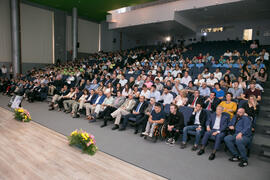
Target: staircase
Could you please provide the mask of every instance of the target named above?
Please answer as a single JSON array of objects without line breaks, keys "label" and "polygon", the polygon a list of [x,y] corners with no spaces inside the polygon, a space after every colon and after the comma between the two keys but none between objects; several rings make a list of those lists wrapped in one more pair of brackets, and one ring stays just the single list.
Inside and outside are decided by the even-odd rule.
[{"label": "staircase", "polygon": [[260,104],[260,110],[259,115],[256,122],[255,134],[252,142],[252,146],[251,151],[254,153],[259,155],[259,159],[270,162],[270,82],[265,83],[264,92],[262,95],[262,100]]}]

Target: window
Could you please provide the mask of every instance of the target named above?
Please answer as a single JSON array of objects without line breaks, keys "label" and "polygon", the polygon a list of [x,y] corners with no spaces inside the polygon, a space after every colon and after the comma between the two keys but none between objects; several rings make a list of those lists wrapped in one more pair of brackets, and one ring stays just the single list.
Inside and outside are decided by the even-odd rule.
[{"label": "window", "polygon": [[252,40],[252,37],[253,29],[244,29],[243,34],[243,40],[250,41],[248,40]]},{"label": "window", "polygon": [[205,28],[201,29],[202,34],[203,33],[216,32],[222,32],[223,31],[223,27],[215,27],[213,28]]}]

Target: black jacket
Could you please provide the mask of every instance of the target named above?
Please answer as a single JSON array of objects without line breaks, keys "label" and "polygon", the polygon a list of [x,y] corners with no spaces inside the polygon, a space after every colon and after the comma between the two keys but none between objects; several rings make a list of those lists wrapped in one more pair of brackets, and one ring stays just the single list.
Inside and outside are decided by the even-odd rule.
[{"label": "black jacket", "polygon": [[183,129],[185,125],[184,124],[184,117],[182,113],[178,111],[177,111],[176,115],[175,115],[171,113],[167,116],[165,123],[166,127],[168,126],[166,125],[174,125],[174,128],[178,130],[182,130]]},{"label": "black jacket", "polygon": [[[206,111],[202,109],[199,117],[201,127],[204,128],[205,128],[205,124],[207,120],[207,115]],[[190,120],[188,124],[189,125],[194,125],[195,121],[196,112],[195,115],[193,112],[190,118]]]}]

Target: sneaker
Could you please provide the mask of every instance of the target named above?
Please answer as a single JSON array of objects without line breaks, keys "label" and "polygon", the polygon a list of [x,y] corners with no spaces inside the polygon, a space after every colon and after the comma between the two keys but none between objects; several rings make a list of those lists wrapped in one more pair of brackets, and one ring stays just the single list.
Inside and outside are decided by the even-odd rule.
[{"label": "sneaker", "polygon": [[230,158],[229,157],[229,161],[236,162],[240,161],[240,160],[239,156],[234,156]]},{"label": "sneaker", "polygon": [[211,153],[209,157],[209,160],[214,160],[215,158],[215,153]]},{"label": "sneaker", "polygon": [[198,148],[198,146],[196,145],[194,145],[191,150],[194,151],[196,151]]},{"label": "sneaker", "polygon": [[89,124],[90,123],[96,122],[96,119],[93,119],[89,120]]},{"label": "sneaker", "polygon": [[198,153],[196,154],[201,155],[205,153],[204,149],[200,149]]},{"label": "sneaker", "polygon": [[186,148],[186,143],[183,143],[182,141],[180,148],[182,149]]},{"label": "sneaker", "polygon": [[151,134],[147,135],[151,138],[153,137],[153,134]]},{"label": "sneaker", "polygon": [[119,125],[115,125],[112,129],[113,130],[115,130],[119,128]]},{"label": "sneaker", "polygon": [[240,160],[242,161],[238,164],[240,167],[244,167],[248,166],[248,161],[244,160]]},{"label": "sneaker", "polygon": [[146,132],[143,132],[142,135],[146,136],[150,135]]},{"label": "sneaker", "polygon": [[108,125],[106,124],[104,124],[100,126],[102,128]]},{"label": "sneaker", "polygon": [[172,139],[169,145],[172,146],[176,145],[175,144],[175,139]]},{"label": "sneaker", "polygon": [[118,130],[121,131],[123,131],[127,128],[122,127]]},{"label": "sneaker", "polygon": [[168,138],[165,142],[166,144],[170,144],[172,142],[172,138]]}]

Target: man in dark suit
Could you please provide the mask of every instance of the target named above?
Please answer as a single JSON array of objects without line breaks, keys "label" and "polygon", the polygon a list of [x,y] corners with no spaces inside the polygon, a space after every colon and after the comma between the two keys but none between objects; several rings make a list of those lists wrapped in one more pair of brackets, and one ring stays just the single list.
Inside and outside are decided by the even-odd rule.
[{"label": "man in dark suit", "polygon": [[113,74],[111,78],[111,82],[114,88],[116,86],[119,81],[119,80],[116,75],[117,74]]},{"label": "man in dark suit", "polygon": [[218,106],[216,110],[216,112],[211,114],[209,119],[206,122],[206,130],[207,130],[204,135],[202,141],[202,146],[199,152],[198,151],[198,155],[201,155],[206,151],[204,150],[209,138],[212,137],[216,138],[215,139],[215,143],[214,148],[210,156],[209,155],[209,160],[214,160],[216,151],[219,149],[221,142],[223,139],[224,138],[226,129],[228,125],[229,119],[229,115],[222,113],[224,109],[222,106]]},{"label": "man in dark suit", "polygon": [[189,107],[194,108],[197,106],[195,105],[199,103],[200,104],[204,103],[203,102],[203,99],[200,95],[200,91],[196,90],[192,96],[190,96],[187,103]]},{"label": "man in dark suit", "polygon": [[201,103],[197,103],[192,114],[190,118],[189,125],[183,128],[183,137],[181,145],[181,149],[184,149],[186,146],[186,144],[188,136],[188,132],[191,131],[195,131],[196,133],[195,135],[196,139],[194,144],[192,148],[193,151],[196,151],[198,148],[199,141],[205,130],[205,124],[207,119],[207,115],[206,111],[202,109],[202,105]]},{"label": "man in dark suit", "polygon": [[207,110],[215,112],[216,110],[216,108],[221,101],[221,100],[217,98],[215,92],[211,92],[209,97],[204,101],[203,107]]},{"label": "man in dark suit", "polygon": [[[145,98],[144,96],[140,96],[139,101],[134,107],[132,110],[132,113],[129,114],[125,116],[123,121],[122,126],[119,130],[121,131],[125,130],[127,125],[130,118],[136,118],[136,122],[142,117],[143,117],[145,109],[147,108],[147,101],[146,103]],[[136,128],[134,134],[137,134],[138,132],[138,131]]]}]

